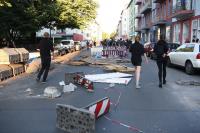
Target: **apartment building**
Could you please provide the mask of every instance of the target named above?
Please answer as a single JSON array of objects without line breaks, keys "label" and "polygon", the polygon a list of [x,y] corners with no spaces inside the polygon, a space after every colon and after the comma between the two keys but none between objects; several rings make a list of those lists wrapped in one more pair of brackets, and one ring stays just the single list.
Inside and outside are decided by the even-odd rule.
[{"label": "apartment building", "polygon": [[163,35],[168,42],[180,43],[181,44],[187,41],[191,41],[195,38],[196,38],[200,39],[200,8],[197,6],[200,6],[200,0],[130,0],[129,6],[127,7],[129,10],[129,34],[132,35],[140,35],[143,43],[146,42],[155,42],[159,39],[160,35]]},{"label": "apartment building", "polygon": [[198,0],[173,0],[172,17],[173,18],[172,21],[173,37],[173,42],[180,43],[182,44],[183,43],[189,40],[190,41],[192,41],[194,37],[196,40],[196,38],[200,39],[200,10],[199,5],[200,7],[200,1]]}]

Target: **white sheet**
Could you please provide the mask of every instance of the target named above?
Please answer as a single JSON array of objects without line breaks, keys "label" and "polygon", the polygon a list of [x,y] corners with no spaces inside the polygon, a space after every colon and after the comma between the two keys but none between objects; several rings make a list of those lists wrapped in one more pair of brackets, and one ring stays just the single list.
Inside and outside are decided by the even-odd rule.
[{"label": "white sheet", "polygon": [[126,84],[126,85],[130,82],[132,78],[113,78],[111,79],[97,80],[93,81],[95,82],[102,83],[111,83],[122,84]]},{"label": "white sheet", "polygon": [[[85,79],[86,77],[87,79],[92,81],[101,80],[109,79],[118,78],[131,77],[134,75],[130,74],[123,73],[117,72],[113,73],[109,73],[101,74],[85,75]],[[119,79],[120,81],[122,80],[120,79]]]}]

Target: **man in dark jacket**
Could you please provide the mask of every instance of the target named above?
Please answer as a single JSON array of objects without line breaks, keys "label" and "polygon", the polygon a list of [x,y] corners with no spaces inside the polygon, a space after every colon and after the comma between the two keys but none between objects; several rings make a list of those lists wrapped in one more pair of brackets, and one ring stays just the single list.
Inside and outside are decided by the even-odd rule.
[{"label": "man in dark jacket", "polygon": [[50,67],[51,61],[51,52],[53,52],[54,51],[52,42],[50,41],[49,37],[49,33],[47,32],[44,33],[44,38],[40,41],[39,46],[40,51],[41,61],[42,68],[41,68],[39,73],[37,77],[37,81],[39,81],[43,73],[44,73],[42,83],[46,83],[47,75],[48,77],[48,72]]},{"label": "man in dark jacket", "polygon": [[160,36],[160,40],[157,43],[154,48],[154,51],[157,57],[158,74],[159,78],[159,87],[162,88],[162,84],[166,84],[166,71],[167,59],[168,47],[166,41],[165,41],[163,36]]}]

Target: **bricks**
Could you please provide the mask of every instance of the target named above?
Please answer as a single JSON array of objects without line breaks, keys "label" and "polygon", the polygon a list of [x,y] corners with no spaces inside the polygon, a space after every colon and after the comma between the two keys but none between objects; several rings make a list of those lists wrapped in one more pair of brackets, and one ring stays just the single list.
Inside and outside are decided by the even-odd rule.
[{"label": "bricks", "polygon": [[17,51],[16,52],[14,48],[3,48],[5,49],[0,49],[0,64],[13,64],[21,62],[20,61],[20,55]]},{"label": "bricks", "polygon": [[20,57],[20,62],[28,62],[29,58],[29,51],[24,48],[15,48],[15,51],[19,53]]},{"label": "bricks", "polygon": [[25,66],[22,64],[9,64],[11,65],[7,65],[12,68],[12,72],[14,76],[21,74],[25,72]]},{"label": "bricks", "polygon": [[2,81],[13,76],[13,73],[11,67],[10,67],[7,65],[0,65],[0,81]]},{"label": "bricks", "polygon": [[95,118],[94,114],[90,113],[88,110],[84,109],[77,108],[70,105],[57,104],[56,113],[57,111],[57,122],[56,126],[61,129],[70,133],[94,133],[95,131]]}]

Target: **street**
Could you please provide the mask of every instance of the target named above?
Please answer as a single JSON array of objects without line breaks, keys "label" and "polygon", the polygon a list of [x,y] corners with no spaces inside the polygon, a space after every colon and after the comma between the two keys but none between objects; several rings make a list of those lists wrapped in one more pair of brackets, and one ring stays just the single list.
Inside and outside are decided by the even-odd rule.
[{"label": "street", "polygon": [[[60,91],[62,87],[58,85],[60,81],[64,80],[64,72],[78,72],[82,71],[86,74],[91,74],[106,73],[101,67],[83,66],[73,66],[62,64],[57,64],[55,69],[51,71],[46,84],[37,83],[35,80],[36,75],[25,75],[20,78],[13,80],[6,81],[4,84],[0,85],[0,133],[65,133],[56,127],[56,105],[57,103],[72,105],[76,107],[83,107],[97,100],[107,96],[111,99],[111,102],[115,103],[118,98],[120,91],[122,94],[119,103],[115,108],[112,104],[110,112],[105,115],[114,120],[129,125],[135,128],[139,129],[145,133],[200,133],[200,127],[199,125],[200,121],[200,90],[199,86],[183,86],[176,84],[176,81],[181,80],[193,80],[200,81],[200,77],[199,74],[193,75],[187,75],[183,70],[175,68],[167,68],[167,84],[162,88],[158,87],[157,67],[155,61],[149,60],[149,64],[143,63],[141,81],[142,89],[135,89],[134,77],[128,85],[120,85],[116,84],[110,91],[105,91],[104,88],[108,87],[110,84],[100,83],[95,83],[94,85],[95,89],[93,93],[89,93],[85,89],[80,87],[71,93],[64,93],[61,97],[54,99],[45,98],[41,96],[45,88],[49,86],[56,86]],[[131,130],[124,126],[119,125],[119,123],[109,121],[103,117],[101,117],[96,122],[96,133],[137,133],[138,131]],[[29,96],[25,90],[29,88],[33,89],[33,95]],[[132,67],[132,63],[127,65]]]}]

